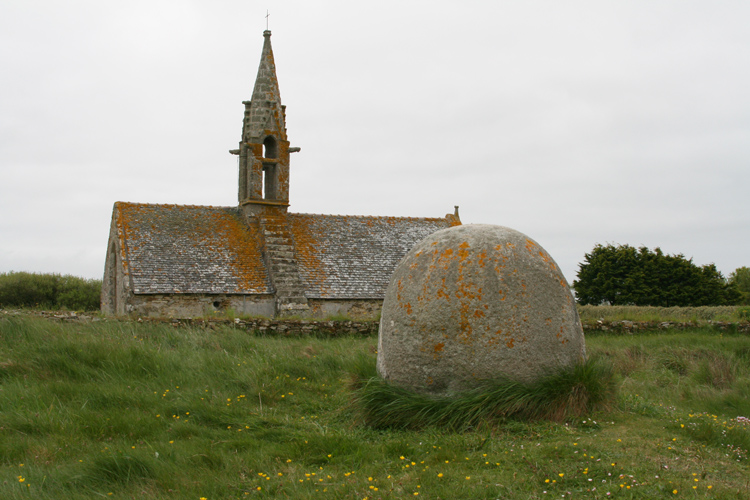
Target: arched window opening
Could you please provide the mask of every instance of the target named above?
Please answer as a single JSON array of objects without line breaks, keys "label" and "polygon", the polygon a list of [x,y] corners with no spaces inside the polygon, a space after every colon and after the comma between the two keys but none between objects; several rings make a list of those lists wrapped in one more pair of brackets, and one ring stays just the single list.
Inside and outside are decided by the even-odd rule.
[{"label": "arched window opening", "polygon": [[273,136],[269,136],[264,139],[263,145],[263,157],[265,158],[274,159],[278,158],[278,154],[277,141]]},{"label": "arched window opening", "polygon": [[277,196],[277,189],[276,168],[276,164],[264,164],[262,172],[262,199],[275,200]]}]

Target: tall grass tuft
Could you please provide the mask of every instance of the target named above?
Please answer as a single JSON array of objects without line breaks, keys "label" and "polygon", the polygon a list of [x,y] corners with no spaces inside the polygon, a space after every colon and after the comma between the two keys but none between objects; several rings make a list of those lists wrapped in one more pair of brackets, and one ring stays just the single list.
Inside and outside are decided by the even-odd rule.
[{"label": "tall grass tuft", "polygon": [[492,427],[510,419],[563,421],[570,418],[582,416],[596,410],[609,408],[614,399],[615,389],[612,367],[596,359],[590,359],[556,373],[547,375],[532,383],[522,383],[505,378],[486,382],[476,389],[451,396],[437,397],[417,393],[388,383],[376,377],[363,382],[355,392],[353,405],[366,425],[379,429],[415,429],[435,427],[458,431],[487,426]]},{"label": "tall grass tuft", "polygon": [[723,389],[728,387],[734,382],[736,369],[733,362],[725,356],[720,353],[710,353],[710,355],[699,364],[695,375],[696,381],[713,387],[719,389]]},{"label": "tall grass tuft", "polygon": [[92,462],[88,467],[88,474],[84,477],[95,483],[101,482],[127,485],[131,483],[153,478],[155,475],[152,465],[148,462],[138,457],[122,454],[99,457]]}]

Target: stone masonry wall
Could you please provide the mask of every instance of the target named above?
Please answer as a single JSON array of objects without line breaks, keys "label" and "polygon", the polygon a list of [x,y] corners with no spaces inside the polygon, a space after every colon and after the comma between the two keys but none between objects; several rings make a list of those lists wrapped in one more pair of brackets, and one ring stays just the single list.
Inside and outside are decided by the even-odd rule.
[{"label": "stone masonry wall", "polygon": [[[158,323],[167,324],[178,327],[183,326],[189,326],[213,329],[229,326],[246,330],[250,333],[265,335],[292,336],[318,335],[328,337],[347,336],[351,335],[372,336],[377,335],[379,322],[375,321],[328,321],[320,320],[260,319],[196,318],[188,319],[150,318],[146,317],[135,320],[140,323]],[[0,317],[7,316],[36,316],[56,321],[67,322],[97,322],[120,321],[134,321],[131,319],[103,318],[99,316],[81,313],[62,311],[20,310],[8,309],[0,309]]]},{"label": "stone masonry wall", "polygon": [[348,317],[357,320],[375,320],[379,317],[382,307],[383,301],[378,299],[354,299],[348,300],[342,299],[338,300],[330,299],[308,299],[308,303],[310,308],[310,316],[314,318],[322,318],[339,315]]},{"label": "stone masonry wall", "polygon": [[[275,299],[273,295],[220,295],[198,294],[148,294],[131,296],[127,308],[127,313],[130,317],[181,319],[199,318],[216,313],[232,312],[238,316],[256,316],[270,318],[274,317],[275,307]],[[382,305],[382,300],[328,300],[312,299],[310,303],[310,309],[296,316],[319,321],[329,317],[342,316],[358,321],[374,320],[378,318]]]},{"label": "stone masonry wall", "polygon": [[274,299],[272,294],[258,295],[221,295],[199,294],[147,294],[143,295],[131,295],[126,313],[133,317],[168,318],[193,318],[200,317],[213,313],[232,310],[236,315],[260,316],[273,317],[275,308]]},{"label": "stone masonry wall", "polygon": [[[261,334],[290,336],[315,334],[329,336],[356,335],[374,335],[378,333],[379,322],[374,320],[348,321],[298,320],[283,319],[277,320],[257,318],[259,319],[198,318],[190,319],[146,318],[138,318],[137,321],[170,324],[174,326],[197,326],[211,329],[230,325]],[[750,334],[750,322],[710,322],[702,324],[670,322],[639,322],[619,321],[603,322],[583,323],[584,332],[606,332],[603,334],[630,334],[659,331],[665,332],[710,326],[719,332],[726,331],[735,331],[742,334]],[[43,317],[55,321],[89,322],[112,321],[133,321],[129,319],[102,318],[98,315],[65,311],[51,311],[0,309],[0,316],[26,315]]]}]

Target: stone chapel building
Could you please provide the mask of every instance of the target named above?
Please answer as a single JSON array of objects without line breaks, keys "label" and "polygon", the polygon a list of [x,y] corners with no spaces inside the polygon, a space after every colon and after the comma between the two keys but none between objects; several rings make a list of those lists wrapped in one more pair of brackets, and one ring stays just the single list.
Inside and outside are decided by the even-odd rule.
[{"label": "stone chapel building", "polygon": [[289,212],[290,154],[300,150],[290,146],[285,125],[285,107],[281,102],[269,32],[265,31],[261,60],[251,100],[244,102],[244,117],[239,148],[229,152],[239,156],[239,204],[234,207],[193,206],[116,202],[113,208],[101,298],[101,309],[105,314],[187,318],[230,309],[239,314],[273,317],[288,315],[319,317],[338,314],[364,318],[378,315],[393,270],[402,257],[420,240],[439,229],[461,224],[457,212],[441,218],[418,218],[298,214]]}]

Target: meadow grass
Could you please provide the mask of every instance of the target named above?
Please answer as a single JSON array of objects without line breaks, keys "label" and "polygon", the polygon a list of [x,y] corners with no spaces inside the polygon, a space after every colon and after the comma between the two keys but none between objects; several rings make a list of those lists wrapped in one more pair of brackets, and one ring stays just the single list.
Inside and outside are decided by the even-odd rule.
[{"label": "meadow grass", "polygon": [[749,475],[747,457],[750,429],[744,418],[750,415],[750,337],[704,329],[624,335],[589,334],[587,352],[614,373],[617,399],[592,413],[549,420],[509,414],[451,426],[439,421],[386,429],[367,420],[357,402],[358,387],[374,375],[377,338],[265,337],[227,326],[209,329],[121,321],[62,323],[33,317],[0,317],[0,498],[68,499],[109,498],[170,499],[289,498],[477,498],[746,498]]},{"label": "meadow grass", "polygon": [[668,322],[690,322],[703,325],[711,321],[734,322],[750,320],[750,306],[716,306],[680,307],[628,306],[590,305],[578,305],[577,309],[582,323],[593,323],[598,320],[611,321]]}]

